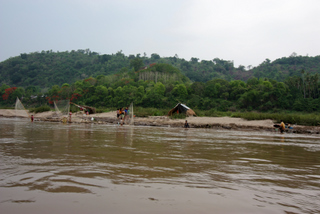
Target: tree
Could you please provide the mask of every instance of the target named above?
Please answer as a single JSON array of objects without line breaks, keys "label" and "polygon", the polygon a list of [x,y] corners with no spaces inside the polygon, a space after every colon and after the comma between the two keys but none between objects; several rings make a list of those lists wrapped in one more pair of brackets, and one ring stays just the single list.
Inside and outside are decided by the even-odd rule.
[{"label": "tree", "polygon": [[120,107],[124,107],[125,103],[123,99],[123,91],[122,87],[119,87],[115,89],[114,92],[114,96],[112,101],[114,105],[115,106]]},{"label": "tree", "polygon": [[68,83],[64,83],[61,87],[61,90],[58,92],[59,94],[60,99],[70,99],[71,93],[71,89],[69,84]]},{"label": "tree", "polygon": [[155,53],[151,54],[151,59],[156,60],[160,59],[160,55],[159,55]]},{"label": "tree", "polygon": [[199,59],[199,58],[192,57],[191,59],[191,63],[198,63]]},{"label": "tree", "polygon": [[190,87],[190,94],[194,94],[200,96],[200,97],[204,95],[205,88],[205,84],[201,82],[194,82]]},{"label": "tree", "polygon": [[96,97],[95,101],[94,99],[95,105],[99,106],[103,106],[105,102],[107,97],[108,97],[108,90],[105,86],[101,85],[100,85],[95,88],[95,99]]},{"label": "tree", "polygon": [[5,84],[2,84],[0,88],[0,94],[4,94],[5,93],[5,89],[9,88],[11,87]]},{"label": "tree", "polygon": [[184,101],[187,99],[188,94],[186,86],[183,84],[179,84],[175,86],[172,91],[171,94],[174,96],[175,100]]},{"label": "tree", "polygon": [[135,71],[138,71],[144,64],[143,65],[143,60],[139,58],[134,58],[136,59],[132,59],[130,62],[130,67],[133,67]]},{"label": "tree", "polygon": [[25,93],[25,92],[24,88],[20,87],[19,87],[11,94],[10,99],[11,97],[11,102],[15,102],[15,101],[17,97],[21,99]]},{"label": "tree", "polygon": [[12,87],[10,88],[11,87],[5,89],[3,94],[2,95],[3,100],[8,100],[6,101],[10,102],[10,99],[8,99],[12,97],[10,95],[18,88],[16,87]]},{"label": "tree", "polygon": [[238,100],[240,96],[246,92],[247,88],[245,82],[244,82],[240,80],[235,80],[230,82],[230,93],[229,95],[230,99],[234,100]]},{"label": "tree", "polygon": [[166,90],[164,85],[160,82],[157,82],[154,87],[154,89],[155,93],[156,93],[162,97],[163,97],[165,93],[165,89]]},{"label": "tree", "polygon": [[217,96],[218,92],[215,82],[212,80],[210,81],[209,81],[205,84],[205,88],[204,92],[206,97],[208,97],[213,98]]}]

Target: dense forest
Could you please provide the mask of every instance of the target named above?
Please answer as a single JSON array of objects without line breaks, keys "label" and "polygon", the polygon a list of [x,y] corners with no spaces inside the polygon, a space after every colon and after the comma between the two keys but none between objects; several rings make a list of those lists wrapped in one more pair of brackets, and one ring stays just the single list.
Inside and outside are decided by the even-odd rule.
[{"label": "dense forest", "polygon": [[162,58],[156,54],[152,54],[150,58],[138,55],[126,57],[120,52],[114,55],[102,55],[86,50],[60,53],[47,52],[27,54],[7,60],[1,63],[1,70],[0,107],[13,107],[17,96],[21,98],[26,107],[32,107],[46,105],[52,105],[54,100],[69,99],[75,103],[104,108],[115,108],[128,106],[132,101],[136,106],[160,108],[171,108],[179,102],[184,103],[194,109],[204,110],[233,111],[253,111],[251,110],[274,112],[281,110],[294,111],[317,112],[320,108],[320,83],[319,79],[320,57],[291,56],[287,58],[278,59],[273,62],[267,60],[257,67],[247,70],[243,68],[234,68],[232,62],[217,59],[199,62],[193,57],[190,62],[176,57]]},{"label": "dense forest", "polygon": [[298,56],[294,53],[289,57],[284,57],[271,62],[268,58],[257,67],[248,66],[246,67],[241,65],[235,68],[233,62],[217,58],[210,60],[200,60],[194,57],[188,61],[177,56],[171,57],[162,57],[154,53],[149,57],[139,54],[126,56],[120,51],[115,54],[108,55],[106,54],[100,55],[87,49],[68,52],[60,52],[44,51],[27,54],[23,53],[18,56],[10,58],[0,63],[0,84],[6,84],[11,86],[22,87],[35,86],[43,89],[50,88],[54,85],[61,85],[65,83],[71,84],[77,81],[92,77],[96,78],[100,75],[109,75],[124,72],[136,71],[145,66],[155,64],[169,64],[180,70],[182,74],[189,78],[193,82],[202,82],[204,83],[213,79],[223,79],[228,81],[235,80],[239,80],[246,81],[251,78],[266,78],[278,81],[285,81],[288,77],[301,76],[301,70],[311,75],[320,74],[320,56],[313,57],[303,56]]}]

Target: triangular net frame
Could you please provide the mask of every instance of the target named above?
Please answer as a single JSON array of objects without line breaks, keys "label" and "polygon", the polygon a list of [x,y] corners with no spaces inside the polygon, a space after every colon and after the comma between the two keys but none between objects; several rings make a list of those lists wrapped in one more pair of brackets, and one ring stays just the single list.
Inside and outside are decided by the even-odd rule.
[{"label": "triangular net frame", "polygon": [[129,107],[129,125],[134,125],[134,115],[133,106],[133,102],[132,102]]},{"label": "triangular net frame", "polygon": [[54,100],[54,105],[57,117],[61,118],[68,117],[68,116],[70,109],[70,100],[56,100],[55,102]]},{"label": "triangular net frame", "polygon": [[30,116],[28,112],[23,105],[19,98],[17,97],[15,105],[15,113],[16,117],[29,117],[30,119]]}]

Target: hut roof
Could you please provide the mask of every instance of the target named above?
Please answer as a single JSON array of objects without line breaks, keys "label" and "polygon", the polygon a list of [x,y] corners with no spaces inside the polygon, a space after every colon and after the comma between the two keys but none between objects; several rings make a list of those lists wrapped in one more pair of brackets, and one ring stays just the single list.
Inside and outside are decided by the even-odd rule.
[{"label": "hut roof", "polygon": [[80,105],[75,103],[69,102],[72,104],[78,107],[78,108],[82,108],[83,109],[89,111],[89,114],[93,114],[96,113],[96,108],[88,106],[82,105]]},{"label": "hut roof", "polygon": [[168,116],[172,116],[175,113],[184,113],[188,116],[196,116],[195,112],[190,108],[184,104],[178,103],[175,107],[168,112]]}]

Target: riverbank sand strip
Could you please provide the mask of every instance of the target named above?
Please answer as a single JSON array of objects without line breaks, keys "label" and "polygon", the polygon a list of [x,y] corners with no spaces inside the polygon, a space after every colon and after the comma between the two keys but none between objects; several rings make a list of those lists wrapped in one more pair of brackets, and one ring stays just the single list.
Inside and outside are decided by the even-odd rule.
[{"label": "riverbank sand strip", "polygon": [[[192,128],[218,128],[225,129],[248,130],[260,130],[273,131],[275,130],[273,126],[275,123],[271,120],[255,120],[249,121],[241,118],[221,117],[188,117],[185,119],[171,119],[166,116],[152,116],[144,118],[140,117],[135,117],[134,122],[135,125],[157,126],[176,127],[182,127],[186,119]],[[116,111],[104,113],[94,114],[86,116],[79,112],[72,114],[72,122],[77,123],[99,123],[97,124],[106,123],[116,124],[119,122],[116,116]],[[293,130],[287,130],[295,133],[314,134],[320,134],[320,126],[303,126],[295,125]],[[49,112],[45,112],[34,114],[35,120],[46,121],[59,122],[59,119],[54,117],[54,112],[50,111]],[[0,109],[0,117],[15,117],[15,109]],[[91,118],[95,118],[95,120],[91,120]]]}]

